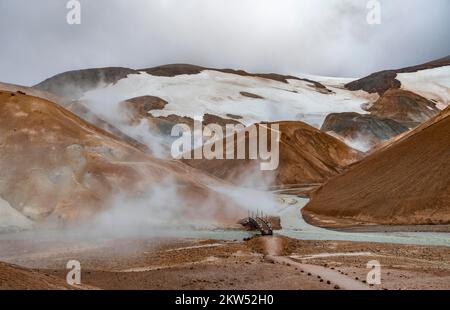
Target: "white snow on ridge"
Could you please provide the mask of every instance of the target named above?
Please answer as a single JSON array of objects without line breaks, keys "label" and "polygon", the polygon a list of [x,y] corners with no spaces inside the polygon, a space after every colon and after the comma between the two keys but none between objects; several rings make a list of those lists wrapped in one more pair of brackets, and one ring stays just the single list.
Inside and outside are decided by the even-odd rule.
[{"label": "white snow on ridge", "polygon": [[293,76],[295,76],[301,78],[312,80],[320,83],[326,86],[333,87],[344,88],[345,85],[352,82],[356,80],[358,80],[358,78],[345,78],[337,77],[321,76],[306,74],[297,74]]},{"label": "white snow on ridge", "polygon": [[446,108],[450,103],[450,66],[446,66],[424,70],[412,73],[398,73],[396,79],[400,81],[402,85],[402,89],[414,92],[428,99],[438,102],[437,107],[442,110]]},{"label": "white snow on ridge", "polygon": [[[130,75],[114,84],[85,93],[84,100],[89,100],[92,111],[108,119],[112,119],[108,115],[119,102],[135,97],[148,95],[160,97],[170,103],[162,110],[152,111],[153,116],[166,116],[173,114],[195,118],[201,117],[208,112],[228,119],[227,114],[239,115],[243,117],[240,121],[247,125],[263,121],[302,121],[320,128],[326,116],[331,113],[348,112],[367,113],[360,107],[368,102],[367,98],[358,95],[358,92],[352,92],[336,87],[328,87],[335,93],[325,94],[318,91],[307,81],[291,80],[286,83],[255,77],[248,77],[208,70],[195,75],[181,75],[173,77],[165,77],[153,76],[146,73]],[[253,93],[265,99],[256,99],[243,96],[239,92]]]}]

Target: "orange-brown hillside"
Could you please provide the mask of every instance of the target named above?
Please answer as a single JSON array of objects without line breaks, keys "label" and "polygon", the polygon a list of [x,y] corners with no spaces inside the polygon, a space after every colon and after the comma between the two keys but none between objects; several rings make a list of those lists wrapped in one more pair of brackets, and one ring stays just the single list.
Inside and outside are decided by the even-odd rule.
[{"label": "orange-brown hillside", "polygon": [[222,203],[222,197],[209,190],[208,185],[221,183],[176,161],[162,161],[154,158],[112,135],[90,124],[53,102],[19,93],[0,91],[0,196],[14,208],[32,220],[57,219],[65,222],[83,218],[89,218],[94,214],[111,206],[110,199],[120,192],[133,197],[138,197],[158,185],[164,184],[168,180],[174,185],[174,189],[183,199],[183,204],[177,207],[181,216],[195,216],[198,206],[210,198],[218,202],[211,205],[208,213],[201,216],[228,221],[225,215],[229,210],[232,215],[230,220],[234,221],[238,215],[233,214],[233,205]]},{"label": "orange-brown hillside", "polygon": [[73,289],[62,279],[56,277],[32,270],[21,267],[0,262],[0,290],[64,290]]},{"label": "orange-brown hillside", "polygon": [[[362,154],[348,146],[339,140],[313,127],[301,122],[279,122],[280,138],[280,152],[279,167],[274,171],[260,171],[260,160],[249,160],[247,151],[246,160],[193,160],[185,160],[190,166],[200,169],[220,178],[236,183],[245,182],[248,177],[256,181],[265,179],[270,185],[294,187],[300,185],[323,183],[329,178],[342,172],[349,165],[360,159]],[[259,126],[270,126],[273,124],[258,124],[247,128],[248,132],[252,128],[259,128]],[[244,143],[248,146],[249,136],[246,134]],[[235,150],[238,142],[235,135]],[[239,136],[241,144],[244,136]],[[229,153],[229,149],[224,150],[224,154]]]},{"label": "orange-brown hillside", "polygon": [[405,135],[400,139],[384,146],[354,166],[347,172],[332,179],[312,195],[312,199],[303,212],[308,218],[314,218],[320,222],[320,217],[332,217],[338,219],[349,219],[354,221],[384,224],[450,224],[450,109],[448,108],[438,116]]},{"label": "orange-brown hillside", "polygon": [[436,106],[436,104],[414,93],[408,91],[395,89],[389,90],[367,110],[373,115],[382,118],[391,119],[404,124],[411,124],[411,127],[426,121],[440,113],[440,111]]}]

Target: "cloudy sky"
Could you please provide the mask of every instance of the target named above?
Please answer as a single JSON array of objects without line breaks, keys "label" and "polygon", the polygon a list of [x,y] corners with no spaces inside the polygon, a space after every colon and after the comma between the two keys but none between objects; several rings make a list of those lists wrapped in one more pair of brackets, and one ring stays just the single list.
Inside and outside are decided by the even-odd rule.
[{"label": "cloudy sky", "polygon": [[80,0],[82,7],[82,25],[67,25],[66,18],[68,0],[0,0],[0,81],[27,85],[31,85],[60,72],[89,67],[118,66],[141,68],[170,63],[189,63],[213,67],[239,68],[258,72],[305,73],[334,76],[359,77],[379,70],[416,64],[442,57],[450,54],[450,0],[381,0],[381,25],[369,25],[366,21],[368,0]]}]

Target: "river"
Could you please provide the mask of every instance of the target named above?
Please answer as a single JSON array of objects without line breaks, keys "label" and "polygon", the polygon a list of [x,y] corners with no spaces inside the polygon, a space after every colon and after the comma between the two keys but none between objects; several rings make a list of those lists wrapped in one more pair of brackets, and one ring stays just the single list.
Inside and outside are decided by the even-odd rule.
[{"label": "river", "polygon": [[309,224],[302,218],[300,210],[308,203],[308,199],[300,198],[295,196],[285,195],[280,195],[281,201],[281,209],[280,214],[283,230],[277,232],[277,234],[297,239],[306,240],[325,240],[348,241],[373,242],[405,244],[446,246],[450,248],[450,233],[422,232],[372,232],[368,233],[360,232],[343,232],[321,228]]}]

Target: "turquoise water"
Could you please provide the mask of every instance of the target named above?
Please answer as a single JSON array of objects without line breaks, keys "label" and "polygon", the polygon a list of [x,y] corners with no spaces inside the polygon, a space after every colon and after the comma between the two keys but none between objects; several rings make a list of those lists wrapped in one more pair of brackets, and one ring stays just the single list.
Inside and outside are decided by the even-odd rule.
[{"label": "turquoise water", "polygon": [[[305,222],[301,215],[300,211],[307,203],[309,200],[290,195],[277,195],[278,201],[277,211],[280,217],[283,229],[275,234],[302,240],[323,240],[346,241],[372,242],[402,244],[442,246],[450,247],[450,233],[416,232],[388,232],[384,233],[378,232],[341,232],[313,226]],[[127,233],[121,230],[119,236],[114,233],[110,233],[92,234],[84,230],[72,231],[28,231],[10,234],[0,234],[0,240],[19,240],[23,239],[44,241],[47,240],[86,240],[124,238],[177,238],[200,239],[226,240],[231,241],[235,240],[239,241],[253,235],[253,233],[236,229],[192,228],[182,228],[178,229],[136,230]]]},{"label": "turquoise water", "polygon": [[308,199],[304,199],[293,196],[279,196],[284,200],[281,204],[283,209],[280,214],[283,230],[279,231],[277,234],[297,239],[306,240],[324,240],[347,241],[373,242],[403,244],[424,245],[446,246],[450,247],[450,233],[418,232],[390,232],[384,233],[372,232],[368,233],[360,232],[341,232],[313,226],[305,222],[301,214],[300,210],[308,203]]}]

